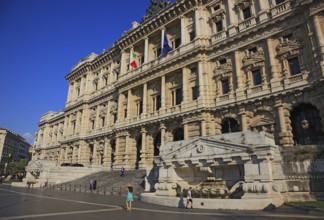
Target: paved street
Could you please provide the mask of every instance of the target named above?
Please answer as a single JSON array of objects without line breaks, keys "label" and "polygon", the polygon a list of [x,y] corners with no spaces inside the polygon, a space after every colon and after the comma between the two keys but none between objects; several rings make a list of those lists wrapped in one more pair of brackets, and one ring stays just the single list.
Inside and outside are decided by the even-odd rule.
[{"label": "paved street", "polygon": [[241,219],[239,220],[268,219],[324,219],[322,212],[302,210],[284,206],[274,210],[266,211],[240,211],[210,210],[198,209],[189,210],[170,207],[159,206],[142,202],[138,200],[134,200],[134,208],[132,212],[125,211],[124,206],[125,199],[120,197],[101,195],[90,193],[68,192],[44,189],[35,189],[17,188],[9,186],[0,185],[0,220],[9,219],[30,219],[53,220],[65,219],[78,220],[112,219],[113,220],[135,219],[142,220],[176,220],[180,219],[193,220],[211,219],[215,220],[222,219]]}]

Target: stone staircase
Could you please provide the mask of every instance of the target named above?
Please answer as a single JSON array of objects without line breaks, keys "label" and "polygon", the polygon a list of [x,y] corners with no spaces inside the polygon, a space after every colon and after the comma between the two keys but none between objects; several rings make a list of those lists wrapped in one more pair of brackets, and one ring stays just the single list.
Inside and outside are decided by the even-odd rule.
[{"label": "stone staircase", "polygon": [[[145,182],[146,170],[126,170],[123,177],[120,176],[120,171],[102,171],[94,173],[78,179],[60,184],[52,185],[50,183],[48,187],[54,188],[60,190],[80,192],[88,192],[104,194],[117,195],[122,196],[120,195],[125,195],[127,185],[130,184],[133,186],[135,194],[140,195],[140,193],[144,191],[145,186]],[[90,179],[97,180],[97,185],[96,189],[91,191],[89,185]]]}]

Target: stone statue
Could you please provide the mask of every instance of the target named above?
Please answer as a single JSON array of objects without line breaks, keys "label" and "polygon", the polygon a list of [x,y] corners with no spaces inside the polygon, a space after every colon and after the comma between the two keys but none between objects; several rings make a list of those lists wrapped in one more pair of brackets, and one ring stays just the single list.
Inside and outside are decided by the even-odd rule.
[{"label": "stone statue", "polygon": [[173,3],[171,2],[166,2],[163,0],[150,0],[150,4],[147,10],[146,11],[146,15],[142,17],[142,21],[140,22],[143,22],[157,14],[162,10],[166,8],[169,5]]}]

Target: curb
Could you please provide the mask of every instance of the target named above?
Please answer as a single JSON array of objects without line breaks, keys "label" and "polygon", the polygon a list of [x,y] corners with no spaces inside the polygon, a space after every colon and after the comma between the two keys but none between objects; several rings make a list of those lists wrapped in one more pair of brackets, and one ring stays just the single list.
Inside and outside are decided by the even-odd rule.
[{"label": "curb", "polygon": [[304,206],[299,205],[290,203],[283,203],[286,205],[290,207],[296,208],[299,209],[306,211],[312,211],[323,212],[324,214],[324,209],[312,207]]}]

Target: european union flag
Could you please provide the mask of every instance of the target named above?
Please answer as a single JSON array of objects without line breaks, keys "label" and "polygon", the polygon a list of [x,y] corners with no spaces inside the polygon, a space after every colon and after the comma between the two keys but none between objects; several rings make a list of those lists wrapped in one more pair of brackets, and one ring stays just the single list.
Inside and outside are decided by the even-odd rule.
[{"label": "european union flag", "polygon": [[166,32],[164,32],[163,46],[162,53],[163,57],[165,55],[173,49],[169,46],[169,44]]}]

